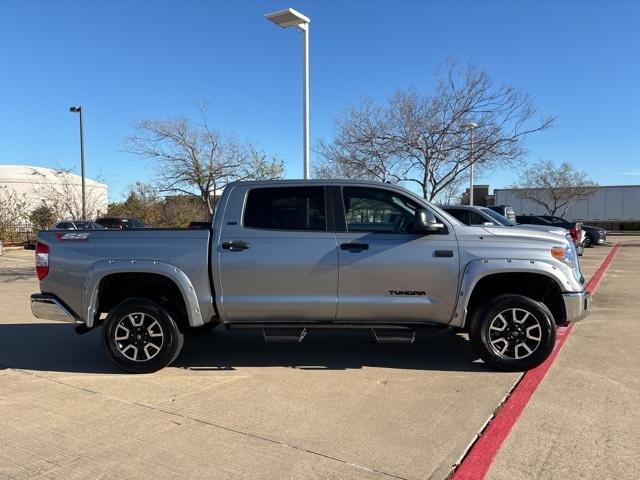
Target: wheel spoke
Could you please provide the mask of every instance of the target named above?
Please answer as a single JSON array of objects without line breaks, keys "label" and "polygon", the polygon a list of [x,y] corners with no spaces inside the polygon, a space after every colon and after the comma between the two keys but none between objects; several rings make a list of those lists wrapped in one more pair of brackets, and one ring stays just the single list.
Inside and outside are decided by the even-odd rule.
[{"label": "wheel spoke", "polygon": [[[141,327],[143,324],[144,319],[145,315],[144,313],[139,313],[135,314],[132,314],[128,315],[128,317],[133,327]],[[135,315],[140,315],[140,319],[136,321]]]},{"label": "wheel spoke", "polygon": [[[123,324],[120,324],[116,327],[115,332],[115,340],[118,341],[126,340],[129,338],[130,334],[130,330],[122,325]],[[118,334],[119,330],[120,331],[124,331],[124,335]]]},{"label": "wheel spoke", "polygon": [[[138,349],[139,348],[131,344],[130,344],[121,350],[122,354],[133,360],[137,360]],[[133,355],[131,356],[126,353],[131,349],[133,350]]]},{"label": "wheel spoke", "polygon": [[[514,352],[515,354],[515,358],[518,359],[525,357],[533,353],[533,350],[527,345],[523,342],[515,346]],[[527,353],[525,355],[519,356],[518,351],[520,347],[524,348],[525,349]]]},{"label": "wheel spoke", "polygon": [[[541,328],[539,324],[536,324],[531,326],[526,329],[526,338],[531,340],[538,341],[538,343],[541,339]],[[530,331],[535,330],[538,329],[537,336],[534,336]]]},{"label": "wheel spoke", "polygon": [[[500,314],[495,317],[490,326],[490,330],[503,331],[504,331],[507,326],[507,322],[501,314]],[[500,320],[502,322],[502,326],[501,328],[496,325],[496,320]]]},{"label": "wheel spoke", "polygon": [[516,323],[521,324],[523,324],[530,315],[531,315],[530,312],[526,311],[524,311],[525,313],[524,317],[520,320],[517,320],[516,318]]},{"label": "wheel spoke", "polygon": [[[509,345],[509,343],[506,339],[501,337],[501,338],[496,339],[491,341],[492,346],[498,350],[500,354],[504,354]],[[498,342],[499,344],[501,342],[505,343],[504,344],[503,348],[500,350],[497,346]]]},{"label": "wheel spoke", "polygon": [[[160,347],[152,343],[148,343],[150,344],[145,345],[143,350],[146,354],[148,358],[152,358],[154,356],[160,351]],[[149,352],[149,348],[153,348],[155,352],[151,353]]]},{"label": "wheel spoke", "polygon": [[[162,329],[159,324],[157,320],[154,320],[148,328],[147,326],[147,331],[150,337],[163,337]],[[156,331],[154,333],[154,329],[155,327]]]}]

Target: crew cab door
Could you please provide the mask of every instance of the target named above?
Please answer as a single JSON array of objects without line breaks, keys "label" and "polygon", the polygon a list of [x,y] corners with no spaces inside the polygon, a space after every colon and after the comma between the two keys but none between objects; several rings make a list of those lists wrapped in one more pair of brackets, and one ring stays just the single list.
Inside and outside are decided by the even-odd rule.
[{"label": "crew cab door", "polygon": [[[395,190],[382,187],[345,187],[333,188],[332,195],[340,200],[334,203],[341,216],[336,219],[337,235],[339,264],[339,289],[337,322],[431,321],[441,323],[449,323],[453,312],[458,290],[459,262],[457,241],[451,228],[445,222],[445,230],[431,234],[412,233],[411,227],[416,209],[427,208]],[[435,214],[441,222],[441,215]]]},{"label": "crew cab door", "polygon": [[335,234],[330,227],[324,186],[254,186],[241,184],[234,187],[225,208],[220,236],[217,240],[217,267],[220,289],[217,293],[223,314],[228,322],[254,322],[277,321],[297,322],[334,320],[337,306],[338,263]]}]

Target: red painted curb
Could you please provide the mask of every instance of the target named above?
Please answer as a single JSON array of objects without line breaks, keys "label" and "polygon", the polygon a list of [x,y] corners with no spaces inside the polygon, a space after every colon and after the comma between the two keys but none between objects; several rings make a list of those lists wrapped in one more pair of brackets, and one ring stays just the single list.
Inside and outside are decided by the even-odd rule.
[{"label": "red painted curb", "polygon": [[596,272],[590,280],[586,286],[586,290],[592,293],[596,291],[601,282],[604,275],[610,264],[611,264],[621,245],[621,242],[617,242]]},{"label": "red painted curb", "polygon": [[[574,326],[572,324],[566,327],[558,327],[556,344],[551,354],[543,364],[525,373],[502,406],[478,438],[453,474],[450,480],[480,480],[484,478],[492,464],[493,460],[533,394],[550,368]],[[606,271],[612,262],[620,247],[619,241],[609,253],[587,285],[586,290],[593,293],[597,290]]]}]

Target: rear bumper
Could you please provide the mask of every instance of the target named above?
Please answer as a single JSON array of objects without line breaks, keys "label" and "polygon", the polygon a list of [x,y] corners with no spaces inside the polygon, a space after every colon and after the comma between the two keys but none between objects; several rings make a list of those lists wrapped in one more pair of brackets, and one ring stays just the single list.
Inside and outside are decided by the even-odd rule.
[{"label": "rear bumper", "polygon": [[580,320],[586,317],[589,313],[591,309],[591,293],[587,291],[582,291],[580,292],[573,292],[563,293],[563,298],[566,315],[566,322],[571,322]]},{"label": "rear bumper", "polygon": [[75,323],[77,321],[75,317],[55,296],[47,294],[33,294],[31,297],[31,307],[32,313],[36,318],[50,320]]}]

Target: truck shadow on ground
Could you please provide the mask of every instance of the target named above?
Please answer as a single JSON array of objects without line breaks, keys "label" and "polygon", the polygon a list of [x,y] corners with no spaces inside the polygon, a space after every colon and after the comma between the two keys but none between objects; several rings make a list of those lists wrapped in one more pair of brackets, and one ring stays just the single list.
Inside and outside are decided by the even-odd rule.
[{"label": "truck shadow on ground", "polygon": [[[375,344],[367,330],[333,332],[311,331],[302,343],[265,343],[258,332],[228,332],[220,328],[210,332],[186,335],[183,351],[172,366],[192,370],[232,370],[243,367],[269,367],[278,366],[314,370],[341,370],[373,367],[444,371],[490,371],[478,358],[464,336],[448,331],[418,331],[414,344]],[[102,349],[101,328],[79,337],[68,324],[42,323],[38,324],[0,324],[0,370],[9,368],[40,371],[109,374],[120,372],[108,359]]]},{"label": "truck shadow on ground", "polygon": [[0,283],[7,283],[12,282],[18,280],[32,280],[35,276],[35,271],[19,267],[3,267],[0,273]]}]

